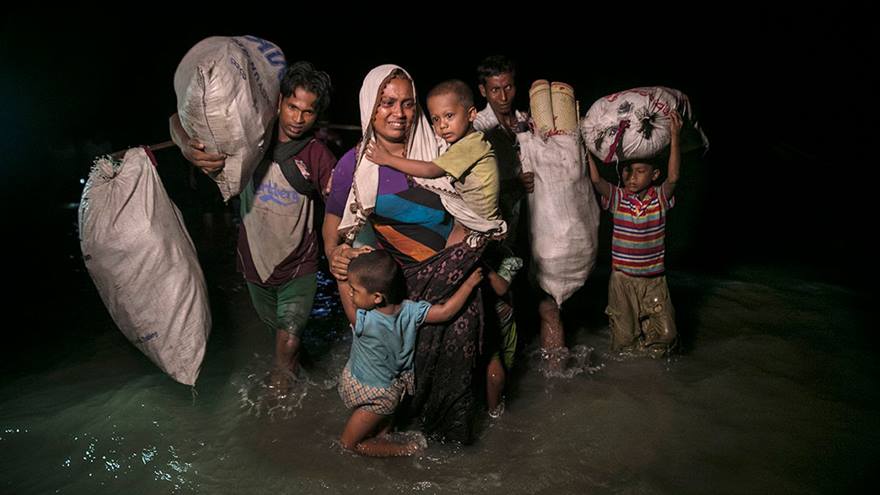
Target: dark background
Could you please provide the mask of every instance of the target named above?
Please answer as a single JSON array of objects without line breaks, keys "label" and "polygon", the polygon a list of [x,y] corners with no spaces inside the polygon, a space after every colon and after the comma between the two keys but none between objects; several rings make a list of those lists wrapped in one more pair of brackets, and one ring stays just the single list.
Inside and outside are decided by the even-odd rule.
[{"label": "dark background", "polygon": [[[492,22],[485,12],[451,12],[415,19],[408,9],[377,9],[331,21],[324,12],[303,14],[277,6],[261,23],[235,23],[202,17],[177,18],[164,11],[125,18],[72,11],[48,17],[10,13],[0,24],[0,96],[0,183],[2,187],[3,265],[8,267],[4,305],[26,322],[29,344],[45,329],[55,333],[77,331],[66,324],[73,286],[83,278],[75,231],[75,208],[93,151],[169,140],[167,120],[177,105],[171,79],[177,64],[190,47],[207,36],[252,34],[272,41],[284,50],[288,61],[307,59],[331,74],[335,88],[327,121],[358,125],[357,95],[363,76],[375,65],[394,62],[410,71],[421,94],[438,81],[456,76],[476,86],[474,67],[485,55],[504,53],[519,62],[517,107],[527,109],[529,84],[538,77],[572,83],[584,112],[600,96],[637,86],[665,85],[685,92],[712,145],[709,154],[685,156],[677,207],[669,218],[669,268],[721,275],[742,265],[769,266],[804,278],[867,288],[875,212],[872,199],[877,176],[877,79],[877,28],[867,7],[856,5],[820,11],[717,10],[620,7],[617,12],[546,24],[528,13]],[[158,156],[168,190],[186,200],[186,166],[175,149]],[[342,134],[348,145],[358,136]]]}]

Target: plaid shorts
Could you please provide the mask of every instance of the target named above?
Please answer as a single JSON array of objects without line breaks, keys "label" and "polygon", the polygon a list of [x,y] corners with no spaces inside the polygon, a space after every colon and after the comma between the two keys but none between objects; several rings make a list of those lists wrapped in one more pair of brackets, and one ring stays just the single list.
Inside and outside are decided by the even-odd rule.
[{"label": "plaid shorts", "polygon": [[369,386],[358,381],[351,373],[349,367],[345,366],[340,376],[338,391],[346,407],[350,409],[360,408],[376,414],[385,415],[392,415],[409,387],[408,383],[412,383],[413,375],[410,370],[392,382],[391,386],[386,388]]}]

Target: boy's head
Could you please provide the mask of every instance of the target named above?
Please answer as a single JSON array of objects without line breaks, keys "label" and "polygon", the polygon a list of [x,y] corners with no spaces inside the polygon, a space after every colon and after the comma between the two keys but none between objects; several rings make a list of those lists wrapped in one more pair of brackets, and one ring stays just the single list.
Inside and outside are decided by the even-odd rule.
[{"label": "boy's head", "polygon": [[388,304],[399,304],[404,300],[406,288],[402,273],[398,265],[386,250],[375,250],[358,256],[351,261],[348,268],[348,282],[351,296],[357,308],[370,310],[378,306],[384,306]]},{"label": "boy's head", "polygon": [[326,109],[329,104],[332,87],[329,76],[326,72],[317,70],[309,62],[299,61],[289,66],[286,70],[280,85],[281,96],[279,102],[278,112],[279,140],[283,142],[299,138],[313,127],[319,114]]},{"label": "boy's head", "polygon": [[621,176],[625,190],[629,193],[634,194],[641,194],[659,179],[660,175],[660,167],[657,159],[645,159],[643,160],[632,160],[626,161],[621,164]]},{"label": "boy's head", "polygon": [[461,80],[448,80],[437,85],[427,94],[427,105],[430,118],[436,134],[440,136],[449,144],[453,144],[472,131],[472,125],[477,113],[474,104],[473,91]]},{"label": "boy's head", "polygon": [[479,90],[482,96],[486,98],[490,106],[497,115],[510,115],[513,110],[513,101],[516,94],[515,76],[516,72],[515,64],[507,57],[500,55],[486,57],[477,68],[477,78]]}]

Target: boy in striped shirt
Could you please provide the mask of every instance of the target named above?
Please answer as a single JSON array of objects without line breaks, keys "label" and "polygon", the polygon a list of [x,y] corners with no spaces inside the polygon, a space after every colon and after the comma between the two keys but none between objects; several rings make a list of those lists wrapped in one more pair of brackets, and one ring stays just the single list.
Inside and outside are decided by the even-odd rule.
[{"label": "boy in striped shirt", "polygon": [[609,301],[605,312],[609,317],[612,351],[616,351],[660,357],[665,356],[675,344],[677,335],[674,318],[674,312],[667,285],[664,266],[666,213],[674,204],[673,192],[679,178],[680,160],[679,138],[682,122],[679,114],[674,111],[669,114],[671,139],[666,180],[659,185],[654,185],[660,175],[659,167],[650,160],[626,162],[623,166],[622,178],[623,188],[613,185],[601,177],[592,156],[588,153],[591,179],[602,200],[602,208],[610,211],[613,218],[612,251],[612,270],[609,285]]}]

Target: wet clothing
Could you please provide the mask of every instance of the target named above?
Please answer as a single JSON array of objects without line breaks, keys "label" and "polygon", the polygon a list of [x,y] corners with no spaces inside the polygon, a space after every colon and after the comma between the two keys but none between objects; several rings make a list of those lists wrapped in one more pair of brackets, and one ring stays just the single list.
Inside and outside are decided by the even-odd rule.
[{"label": "wet clothing", "polygon": [[[463,243],[445,249],[446,240],[452,228],[452,217],[444,210],[437,194],[409,183],[406,174],[385,166],[379,168],[379,186],[375,210],[369,218],[378,248],[387,249],[402,266],[410,299],[438,303],[451,296],[479,259],[483,248],[471,248]],[[412,398],[405,403],[400,416],[420,420],[424,432],[464,443],[472,441],[473,421],[477,409],[473,386],[473,373],[482,332],[483,314],[481,291],[477,289],[463,311],[451,322],[434,325],[423,325],[418,333],[415,361],[415,390]],[[326,212],[341,216],[352,180],[356,154],[353,150],[342,157],[334,172]]]},{"label": "wet clothing", "polygon": [[[336,160],[326,146],[315,138],[308,138],[306,144],[292,154],[286,143],[280,143],[272,150],[273,160],[260,166],[251,181],[241,193],[241,210],[242,222],[239,233],[237,265],[247,281],[265,287],[278,287],[297,277],[316,273],[318,262],[318,234],[314,228],[315,201],[322,201],[322,192],[326,190]],[[293,184],[300,176],[308,186],[304,187],[302,183]],[[296,189],[295,184],[306,191],[301,192]]]},{"label": "wet clothing", "polygon": [[[489,282],[487,276],[485,296],[486,311],[485,315],[484,348],[484,353],[488,353],[489,360],[497,358],[501,360],[504,365],[505,369],[511,369],[514,363],[517,341],[516,321],[514,316],[513,297],[512,289],[508,288],[508,292],[501,296],[497,295]],[[510,284],[518,271],[522,268],[522,259],[512,257],[512,252],[497,241],[489,244],[484,252],[483,259],[489,269],[494,271]]]},{"label": "wet clothing", "polygon": [[[447,178],[429,179],[413,179],[398,171],[378,165],[352,152],[349,165],[335,173],[330,196],[346,198],[337,207],[334,199],[327,211],[341,216],[339,231],[350,241],[355,241],[361,226],[368,222],[373,228],[377,247],[388,250],[403,269],[410,299],[438,303],[451,296],[478,261],[482,248],[459,245],[445,248],[446,240],[453,227],[452,219],[439,196],[432,189],[455,191]],[[482,330],[482,302],[478,288],[455,320],[438,325],[423,325],[418,333],[415,358],[415,393],[401,410],[401,419],[418,419],[426,433],[465,443],[472,441],[473,424],[476,413],[476,399],[472,382],[476,351]],[[387,78],[399,66],[383,65],[375,68],[365,77],[360,94],[360,112],[364,141],[375,139],[372,123],[377,97]],[[406,151],[407,158],[432,162],[437,156],[437,138],[420,110],[410,130]],[[458,204],[452,207],[466,206],[456,194]]]},{"label": "wet clothing", "polygon": [[375,414],[386,415],[393,415],[408,388],[412,387],[413,374],[410,370],[391,382],[389,387],[374,387],[363,383],[356,379],[351,373],[349,366],[345,366],[341,373],[337,389],[345,406],[350,409],[361,408]]},{"label": "wet clothing", "polygon": [[664,274],[665,236],[666,211],[674,206],[674,198],[667,198],[662,187],[653,186],[648,189],[645,198],[641,199],[635,194],[627,193],[625,189],[611,185],[611,197],[602,197],[602,207],[611,211],[613,218],[612,251],[612,269],[633,276],[650,277]]},{"label": "wet clothing", "polygon": [[[419,330],[415,360],[415,392],[404,411],[405,416],[419,419],[425,433],[438,435],[445,439],[467,443],[472,442],[476,402],[473,381],[477,355],[482,341],[483,315],[482,290],[475,289],[470,299],[454,320],[443,324],[425,325]],[[451,297],[478,262],[484,247],[471,247],[462,242],[443,250],[425,262],[404,265],[409,298],[438,303]]]},{"label": "wet clothing", "polygon": [[374,309],[369,311],[361,309],[357,310],[350,356],[347,366],[358,381],[370,386],[386,388],[402,373],[413,369],[413,356],[418,328],[422,325],[431,306],[429,302],[405,300],[396,314],[390,315]]},{"label": "wet clothing", "polygon": [[501,324],[499,335],[499,342],[495,351],[491,354],[490,359],[500,359],[506,370],[511,370],[514,364],[517,342],[518,340],[515,320],[511,310],[510,318]]},{"label": "wet clothing", "polygon": [[498,166],[492,146],[486,139],[483,133],[475,130],[450,146],[444,153],[434,160],[435,164],[454,179],[453,186],[472,210],[481,217],[490,220],[496,220],[501,218],[498,204],[499,186]]},{"label": "wet clothing", "polygon": [[316,273],[311,273],[293,279],[279,286],[263,286],[246,281],[252,303],[262,321],[272,330],[283,330],[301,338],[312,308],[317,287]]},{"label": "wet clothing", "polygon": [[617,270],[611,272],[607,310],[611,330],[611,347],[613,351],[629,350],[642,351],[656,349],[664,353],[675,342],[677,334],[674,310],[671,301],[665,276],[647,277],[634,277]]}]

